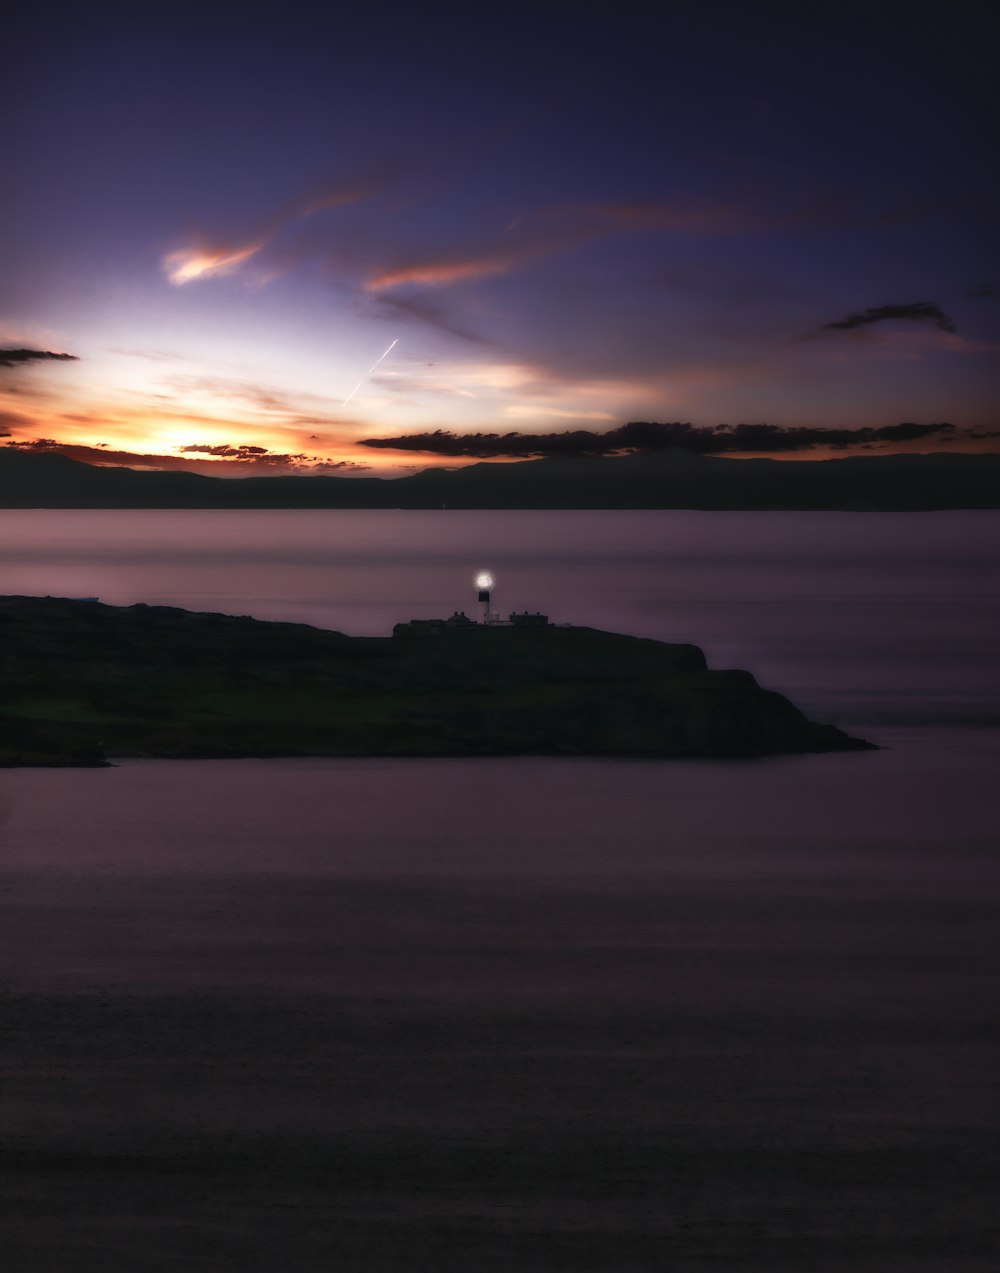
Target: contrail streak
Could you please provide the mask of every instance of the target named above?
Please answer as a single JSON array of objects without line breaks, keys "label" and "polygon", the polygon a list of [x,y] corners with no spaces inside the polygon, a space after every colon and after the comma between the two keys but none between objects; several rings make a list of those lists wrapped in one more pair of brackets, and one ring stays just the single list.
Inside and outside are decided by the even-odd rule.
[{"label": "contrail streak", "polygon": [[398,342],[398,339],[394,339],[390,345],[371,366],[354,387],[350,393],[343,401],[342,406],[346,406],[357,392],[378,366],[388,355]]}]

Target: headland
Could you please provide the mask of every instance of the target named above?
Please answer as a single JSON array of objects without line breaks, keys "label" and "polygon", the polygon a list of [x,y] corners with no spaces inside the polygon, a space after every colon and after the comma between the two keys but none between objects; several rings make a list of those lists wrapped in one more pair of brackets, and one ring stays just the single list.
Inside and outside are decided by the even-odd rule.
[{"label": "headland", "polygon": [[189,758],[313,756],[473,756],[744,757],[871,748],[831,725],[810,721],[783,695],[760,687],[749,671],[709,669],[700,648],[551,623],[529,614],[493,626],[464,621],[399,623],[389,638],[352,637],[303,625],[145,605],[113,607],[91,599],[0,597],[0,766],[105,765],[112,757]]}]

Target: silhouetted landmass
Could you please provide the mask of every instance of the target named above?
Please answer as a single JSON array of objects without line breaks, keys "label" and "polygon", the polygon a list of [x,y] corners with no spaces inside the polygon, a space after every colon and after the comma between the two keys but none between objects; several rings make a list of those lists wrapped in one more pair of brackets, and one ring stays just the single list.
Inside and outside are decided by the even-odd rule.
[{"label": "silhouetted landmass", "polygon": [[179,472],[162,472],[93,466],[53,454],[33,454],[0,447],[0,508],[451,508],[456,509],[581,508],[857,510],[889,511],[1000,507],[1000,455],[954,454],[857,456],[823,461],[719,458],[678,449],[615,457],[553,457],[513,463],[480,463],[453,470],[432,469],[404,478],[277,477],[219,478]]},{"label": "silhouetted landmass", "polygon": [[83,600],[0,597],[0,765],[101,765],[108,756],[184,757],[585,755],[727,757],[856,749],[869,746],[831,726],[811,722],[782,695],[761,689],[747,671],[709,671],[700,649],[576,627],[484,627],[473,625],[434,635],[403,624],[391,638],[355,638],[307,626],[141,605],[124,608]]}]

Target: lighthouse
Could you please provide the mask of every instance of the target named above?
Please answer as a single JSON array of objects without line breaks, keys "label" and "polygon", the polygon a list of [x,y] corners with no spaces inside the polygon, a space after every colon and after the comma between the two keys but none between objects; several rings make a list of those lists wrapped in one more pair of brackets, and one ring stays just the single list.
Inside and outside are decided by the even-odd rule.
[{"label": "lighthouse", "polygon": [[478,599],[481,609],[481,622],[485,625],[492,624],[494,617],[491,612],[491,591],[493,584],[493,578],[490,573],[484,571],[477,575],[475,582],[478,593]]}]

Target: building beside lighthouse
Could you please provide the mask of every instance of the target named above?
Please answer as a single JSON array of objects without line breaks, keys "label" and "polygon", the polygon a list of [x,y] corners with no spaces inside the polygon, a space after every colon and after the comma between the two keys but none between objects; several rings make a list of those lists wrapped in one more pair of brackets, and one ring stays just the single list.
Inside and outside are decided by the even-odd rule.
[{"label": "building beside lighthouse", "polygon": [[456,632],[473,632],[488,628],[536,628],[549,626],[549,617],[539,612],[512,612],[506,620],[493,609],[494,578],[489,571],[480,571],[475,578],[477,617],[472,619],[463,611],[456,611],[447,619],[417,619],[395,625],[393,632],[394,636],[414,636],[443,635]]}]

